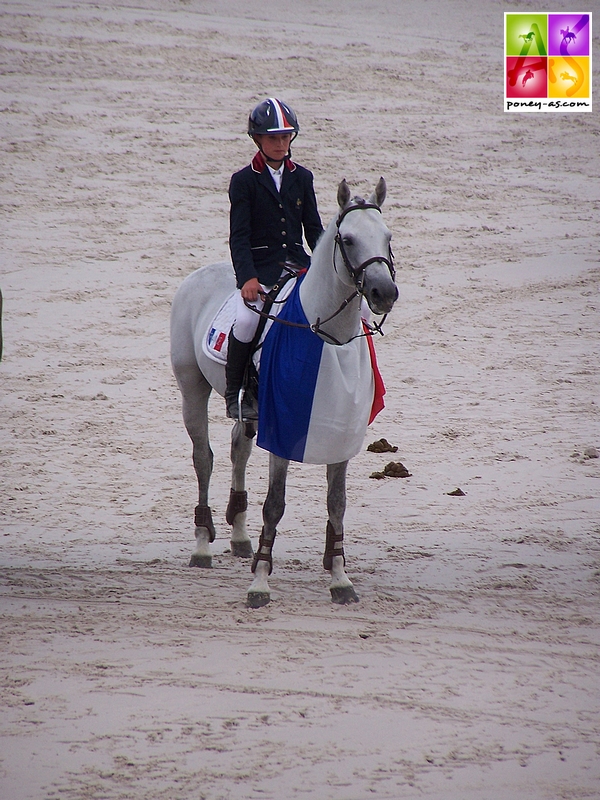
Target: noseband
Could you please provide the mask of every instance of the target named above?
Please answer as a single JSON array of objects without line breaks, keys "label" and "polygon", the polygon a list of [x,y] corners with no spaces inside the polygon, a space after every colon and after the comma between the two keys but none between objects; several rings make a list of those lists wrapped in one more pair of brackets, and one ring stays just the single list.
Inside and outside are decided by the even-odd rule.
[{"label": "noseband", "polygon": [[[388,267],[392,280],[395,280],[395,271],[393,265],[393,254],[391,248],[389,250],[389,257],[377,256],[367,259],[358,266],[354,267],[349,258],[343,243],[343,239],[340,233],[340,226],[346,215],[355,210],[374,209],[381,213],[380,207],[375,204],[367,203],[363,200],[359,200],[356,205],[349,206],[341,212],[336,221],[337,233],[334,240],[335,246],[339,249],[343,262],[359,293],[362,294],[366,268],[371,264],[377,262],[383,263]],[[333,262],[334,268],[337,271],[335,264],[335,249],[334,247]]]}]

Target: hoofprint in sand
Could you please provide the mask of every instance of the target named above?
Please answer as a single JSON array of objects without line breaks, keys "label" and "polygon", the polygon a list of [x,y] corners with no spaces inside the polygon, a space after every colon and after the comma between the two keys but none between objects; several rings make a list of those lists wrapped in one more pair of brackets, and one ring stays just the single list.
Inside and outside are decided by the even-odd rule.
[{"label": "hoofprint in sand", "polygon": [[[502,40],[502,8],[493,4],[432,5],[425,38],[419,33],[423,4],[364,3],[264,4],[145,2],[127,6],[43,1],[3,3],[2,145],[4,250],[2,264],[4,358],[1,364],[2,690],[0,796],[8,798],[316,798],[414,798],[599,798],[600,699],[598,694],[599,476],[598,374],[599,354],[598,122],[593,114],[508,116],[501,112],[502,70],[495,53]],[[229,492],[229,424],[216,397],[209,409],[215,464],[211,499],[218,535],[213,571],[189,570],[196,482],[168,358],[168,307],[178,285],[195,267],[227,258],[227,182],[253,151],[243,134],[244,114],[262,95],[282,94],[299,112],[302,132],[293,154],[313,171],[323,218],[334,215],[334,190],[342,176],[366,194],[382,173],[390,186],[385,220],[393,232],[401,299],[376,346],[388,402],[350,466],[346,534],[347,568],[362,601],[349,608],[330,605],[326,572],[317,586],[325,522],[324,468],[297,464],[290,469],[286,512],[277,541],[271,606],[256,611],[244,608],[249,566],[230,557],[224,513]],[[268,456],[257,448],[251,460],[249,527],[258,536]],[[413,476],[370,480],[391,458],[366,451],[367,443],[385,436]]]}]

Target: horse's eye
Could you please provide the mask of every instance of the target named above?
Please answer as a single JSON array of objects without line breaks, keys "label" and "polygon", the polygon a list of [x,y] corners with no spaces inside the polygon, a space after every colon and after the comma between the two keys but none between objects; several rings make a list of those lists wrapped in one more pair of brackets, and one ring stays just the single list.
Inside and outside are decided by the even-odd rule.
[{"label": "horse's eye", "polygon": [[344,245],[349,247],[353,245],[354,241],[352,237],[348,235],[347,235],[343,237],[343,243]]}]

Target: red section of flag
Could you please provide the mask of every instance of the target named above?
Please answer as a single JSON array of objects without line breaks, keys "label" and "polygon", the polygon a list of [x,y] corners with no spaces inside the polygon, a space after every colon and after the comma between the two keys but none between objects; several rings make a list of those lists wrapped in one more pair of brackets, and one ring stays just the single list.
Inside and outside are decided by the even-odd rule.
[{"label": "red section of flag", "polygon": [[[385,406],[383,398],[386,392],[384,384],[377,362],[375,348],[372,336],[366,335],[374,378],[375,388],[373,402],[369,422],[370,425],[375,418]],[[363,321],[363,328],[367,333],[367,327]]]},{"label": "red section of flag", "polygon": [[220,352],[226,339],[226,334],[222,332],[221,332],[217,338],[216,343],[215,341],[214,349],[218,352]]}]

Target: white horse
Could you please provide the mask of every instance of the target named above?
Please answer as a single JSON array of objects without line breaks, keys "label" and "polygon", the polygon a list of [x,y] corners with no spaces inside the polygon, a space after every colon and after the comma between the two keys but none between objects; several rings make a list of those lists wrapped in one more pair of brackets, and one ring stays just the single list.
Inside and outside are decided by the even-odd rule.
[{"label": "white horse", "polygon": [[[352,197],[345,181],[340,182],[337,196],[340,212],[323,234],[313,253],[311,266],[300,287],[300,301],[313,334],[342,347],[362,335],[361,304],[363,296],[375,315],[388,314],[398,297],[390,245],[391,233],[383,222],[380,210],[386,195],[386,182],[381,178],[368,202]],[[204,354],[202,342],[216,313],[236,287],[231,264],[219,263],[195,271],[184,280],[173,300],[171,320],[171,357],[173,370],[181,392],[184,423],[193,444],[193,462],[198,481],[199,498],[195,513],[195,546],[189,566],[212,567],[210,544],[216,536],[208,501],[208,493],[213,461],[208,435],[208,401],[212,388],[223,396],[225,392],[225,368]],[[247,604],[251,607],[261,607],[270,601],[268,578],[272,570],[271,553],[277,526],[284,513],[286,476],[290,461],[270,453],[268,494],[263,506],[263,528],[255,555],[246,528],[247,499],[245,474],[255,432],[255,424],[236,421],[233,426],[231,443],[232,483],[226,519],[231,526],[231,551],[235,556],[254,559],[252,567],[254,578],[248,590]],[[346,460],[327,464],[327,501],[328,517],[324,566],[331,574],[330,590],[333,601],[340,604],[359,601],[344,568],[343,524],[346,502]],[[355,429],[358,420],[351,418],[339,421],[344,427]],[[368,414],[361,414],[362,436],[366,431]]]}]

